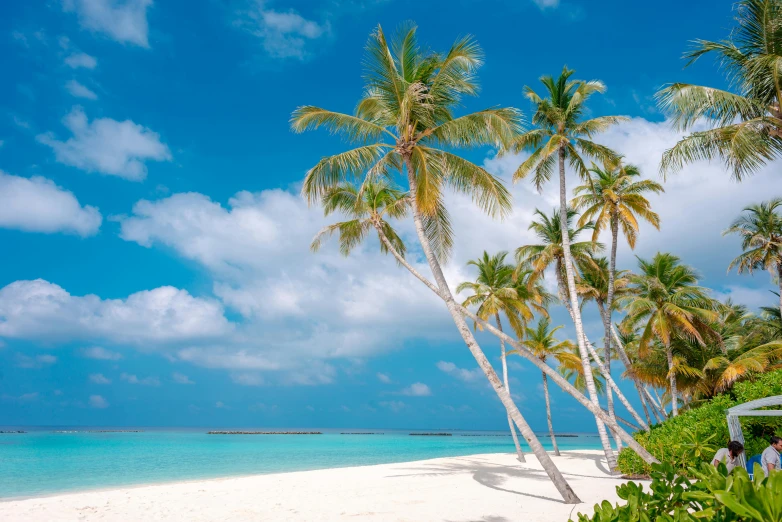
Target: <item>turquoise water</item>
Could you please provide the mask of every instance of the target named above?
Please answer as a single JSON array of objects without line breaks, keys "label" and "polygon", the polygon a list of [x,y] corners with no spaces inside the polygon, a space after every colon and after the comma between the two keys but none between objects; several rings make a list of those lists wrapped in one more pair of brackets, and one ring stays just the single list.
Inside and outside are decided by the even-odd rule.
[{"label": "turquoise water", "polygon": [[[140,433],[60,433],[44,430],[30,431],[24,434],[0,434],[0,498],[27,497],[63,492],[162,482],[400,462],[440,457],[515,451],[511,437],[497,432],[454,432],[448,437],[409,436],[410,431],[385,430],[382,435],[341,435],[339,430],[322,430],[324,435],[207,435],[205,430],[146,430]],[[599,439],[592,434],[558,439],[560,449],[599,449]],[[546,446],[548,438],[540,438]]]}]

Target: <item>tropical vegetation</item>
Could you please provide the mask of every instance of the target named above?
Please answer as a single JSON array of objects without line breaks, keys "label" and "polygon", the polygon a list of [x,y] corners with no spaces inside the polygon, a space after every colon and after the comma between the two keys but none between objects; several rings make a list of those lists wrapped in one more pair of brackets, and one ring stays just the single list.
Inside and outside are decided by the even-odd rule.
[{"label": "tropical vegetation", "polygon": [[[579,501],[510,396],[507,355],[521,356],[541,371],[549,434],[558,454],[551,414],[549,382],[570,395],[593,415],[609,468],[636,473],[667,473],[694,470],[716,444],[723,444],[727,427],[721,410],[758,393],[769,393],[782,365],[782,198],[748,206],[725,232],[741,236],[741,251],[730,266],[741,272],[768,271],[779,291],[779,306],[766,306],[758,313],[718,296],[702,284],[697,270],[669,251],[639,258],[636,267],[616,265],[620,238],[633,250],[641,239],[642,225],[660,229],[661,219],[654,207],[664,188],[617,152],[599,142],[600,134],[625,120],[622,116],[591,116],[589,101],[606,90],[601,82],[574,79],[574,71],[565,67],[558,76],[542,76],[542,95],[527,86],[524,94],[533,107],[529,126],[519,109],[496,107],[458,115],[464,98],[478,95],[477,73],[484,56],[472,37],[459,38],[446,52],[433,52],[418,44],[416,26],[405,23],[390,41],[380,26],[368,38],[364,91],[352,112],[337,112],[313,106],[297,107],[290,121],[295,133],[322,128],[343,137],[348,149],[323,158],[306,173],[301,192],[308,202],[340,218],[320,231],[311,245],[317,251],[328,237],[337,236],[340,253],[347,255],[372,236],[381,248],[438,298],[503,406],[520,460],[524,460],[517,429],[567,503]],[[722,158],[739,181],[776,157],[782,149],[782,113],[779,108],[782,0],[743,0],[737,6],[738,29],[724,42],[700,41],[687,56],[693,61],[705,54],[717,54],[731,82],[731,92],[677,83],[662,89],[658,99],[674,125],[689,133],[660,159],[663,173],[673,172],[698,159]],[[475,274],[452,290],[443,269],[450,257],[456,236],[446,194],[450,191],[468,195],[481,211],[498,219],[514,213],[511,194],[501,179],[464,156],[465,149],[490,148],[498,155],[522,154],[512,181],[530,178],[539,191],[556,176],[559,205],[549,214],[536,208],[528,228],[537,240],[517,247],[513,263],[505,251],[492,253],[477,248],[467,268]],[[498,375],[473,331],[486,331],[498,339],[502,378]],[[564,326],[552,323],[549,312],[556,303],[565,307],[575,332],[574,340],[554,337]],[[643,417],[619,386],[611,365],[616,356],[624,365],[623,377],[633,382]],[[602,321],[602,344],[589,341],[581,313],[593,306]],[[779,426],[751,420],[748,449],[754,439]],[[623,491],[640,506],[649,499],[629,486]],[[568,170],[581,180],[571,193],[566,183]],[[397,222],[411,220],[414,233],[403,233]],[[546,291],[546,278],[553,278],[557,299]],[[611,247],[606,251],[600,235],[608,235]],[[622,419],[615,397],[630,416]],[[712,126],[706,130],[696,127],[703,118]],[[636,432],[632,436],[619,422]],[[661,461],[669,468],[654,468]]]}]

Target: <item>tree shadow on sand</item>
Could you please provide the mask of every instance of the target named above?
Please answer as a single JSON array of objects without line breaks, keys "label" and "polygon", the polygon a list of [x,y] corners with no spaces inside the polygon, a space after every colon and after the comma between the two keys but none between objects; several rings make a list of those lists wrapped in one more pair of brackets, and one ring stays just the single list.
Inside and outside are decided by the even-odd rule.
[{"label": "tree shadow on sand", "polygon": [[455,521],[447,520],[444,522],[511,522],[511,519],[501,516],[485,516],[479,519],[471,519],[467,521]]},{"label": "tree shadow on sand", "polygon": [[[404,474],[391,475],[386,478],[418,476],[419,477],[471,473],[474,480],[484,486],[499,491],[559,503],[564,503],[561,498],[548,497],[502,487],[509,479],[517,478],[549,482],[549,477],[543,470],[528,468],[521,464],[514,466],[500,465],[494,464],[474,458],[457,458],[458,462],[454,462],[435,464],[426,464],[415,467],[403,468],[411,472]],[[619,477],[607,476],[608,471],[601,456],[582,453],[562,454],[562,458],[568,458],[582,460],[587,459],[595,462],[596,473],[592,475],[562,472],[565,477],[579,477],[593,479],[604,479],[615,480]],[[493,518],[484,518],[488,521],[492,522]],[[495,518],[498,522],[502,520]]]}]

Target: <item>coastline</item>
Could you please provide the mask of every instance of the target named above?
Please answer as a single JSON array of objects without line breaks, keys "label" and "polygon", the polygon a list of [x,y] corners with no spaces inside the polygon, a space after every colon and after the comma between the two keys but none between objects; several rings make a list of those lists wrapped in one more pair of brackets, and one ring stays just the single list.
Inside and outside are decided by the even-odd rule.
[{"label": "coastline", "polygon": [[523,515],[525,520],[567,520],[571,513],[591,511],[593,505],[603,500],[617,501],[615,486],[625,481],[608,475],[600,450],[571,450],[553,458],[583,502],[575,506],[563,504],[533,455],[528,455],[526,464],[519,463],[511,453],[493,453],[348,467],[148,484],[0,501],[0,521],[23,520],[121,520],[162,518],[196,520],[338,520],[353,518],[388,521],[419,520],[467,521],[480,520],[517,520]]}]

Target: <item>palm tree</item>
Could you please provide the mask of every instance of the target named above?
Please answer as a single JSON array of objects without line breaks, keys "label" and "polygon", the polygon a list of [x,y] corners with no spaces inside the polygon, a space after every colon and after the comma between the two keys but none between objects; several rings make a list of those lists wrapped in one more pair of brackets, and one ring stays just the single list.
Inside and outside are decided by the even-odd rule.
[{"label": "palm tree", "polygon": [[[618,156],[609,149],[592,141],[593,136],[623,119],[612,115],[584,120],[587,100],[594,94],[604,92],[605,86],[599,81],[570,80],[574,71],[564,67],[559,77],[543,76],[541,80],[549,97],[543,98],[526,86],[526,96],[536,106],[532,121],[537,127],[516,140],[516,150],[531,150],[531,156],[521,164],[514,175],[514,180],[523,179],[533,172],[533,180],[539,191],[550,178],[557,164],[559,172],[560,211],[561,228],[568,229],[567,193],[565,168],[566,160],[581,179],[587,179],[589,174],[583,158],[590,158],[601,161],[616,160]],[[567,285],[567,297],[570,302],[575,329],[585,375],[586,387],[593,404],[600,406],[591,371],[590,355],[587,348],[575,287],[575,276],[569,237],[564,233],[562,245],[564,266]],[[595,419],[610,469],[615,469],[616,463],[604,425],[600,420]]]},{"label": "palm tree", "polygon": [[[548,317],[541,317],[535,328],[525,327],[525,334],[520,343],[526,347],[543,362],[547,362],[548,357],[553,357],[559,361],[568,360],[574,345],[569,341],[559,341],[553,336],[562,326],[550,328],[550,322]],[[555,455],[560,455],[552,423],[550,401],[547,376],[543,371],[542,378],[546,409],[548,427]],[[580,365],[580,357],[577,361]],[[514,350],[508,353],[515,353]]]},{"label": "palm tree", "polygon": [[756,269],[768,270],[776,280],[779,287],[779,310],[782,315],[782,214],[778,211],[782,206],[782,198],[777,198],[757,205],[752,205],[744,209],[745,214],[738,218],[724,233],[738,233],[742,238],[742,248],[744,252],[732,261],[728,270],[735,266],[740,274],[745,270],[751,273]]},{"label": "palm tree", "polygon": [[[635,165],[629,165],[619,162],[605,162],[602,168],[592,163],[589,182],[575,188],[572,204],[575,209],[583,211],[578,223],[580,227],[591,221],[594,225],[592,240],[597,241],[602,230],[609,229],[612,238],[605,299],[598,300],[604,327],[605,367],[610,376],[610,363],[612,355],[612,339],[611,330],[615,288],[617,244],[620,227],[630,247],[634,249],[639,229],[638,218],[644,219],[659,230],[659,215],[651,210],[649,202],[644,196],[645,192],[659,193],[665,191],[660,184],[650,180],[639,180],[640,170]],[[613,414],[613,404],[610,387],[608,393],[608,410]],[[642,404],[646,410],[645,400],[641,393]]]},{"label": "palm tree", "polygon": [[442,271],[441,262],[446,260],[452,244],[453,234],[443,198],[445,187],[470,195],[478,206],[492,216],[504,216],[511,210],[510,195],[500,180],[482,168],[456,154],[455,149],[488,145],[502,149],[510,145],[521,130],[519,111],[508,108],[493,108],[458,117],[452,115],[463,96],[475,95],[477,91],[476,72],[482,61],[480,48],[470,36],[460,39],[444,54],[424,51],[418,46],[415,27],[407,23],[389,46],[381,26],[371,34],[367,47],[365,91],[353,114],[339,113],[312,106],[298,107],[292,115],[292,129],[297,132],[324,127],[341,135],[357,146],[345,152],[323,158],[307,172],[301,191],[311,204],[317,202],[333,187],[341,182],[363,176],[363,186],[376,178],[400,172],[408,182],[412,215],[417,236],[434,278],[437,295],[444,301],[461,336],[513,420],[566,502],[576,504],[579,500],[533,433],[470,331],[463,315],[465,309],[456,303]]},{"label": "palm tree", "polygon": [[[462,306],[477,306],[477,316],[484,320],[494,318],[498,329],[503,331],[500,314],[505,314],[513,331],[521,338],[524,332],[526,323],[533,318],[532,307],[545,311],[542,305],[545,298],[534,288],[524,287],[523,294],[519,292],[520,286],[518,281],[514,281],[514,267],[504,262],[508,252],[500,252],[493,256],[484,251],[482,258],[468,261],[468,265],[475,266],[479,272],[475,282],[463,282],[456,287],[456,292],[471,291],[472,295],[463,302]],[[505,342],[500,339],[502,368],[504,385],[510,394],[506,357]],[[513,424],[512,418],[507,417],[519,460],[525,462]]]},{"label": "palm tree", "polygon": [[387,253],[392,247],[404,257],[406,250],[404,243],[392,226],[386,221],[386,217],[397,219],[405,218],[410,208],[410,201],[406,194],[390,185],[387,179],[377,179],[366,184],[362,194],[355,185],[345,182],[339,183],[324,192],[322,203],[326,217],[337,210],[351,219],[324,227],[312,241],[311,249],[316,252],[320,249],[323,239],[329,237],[335,233],[339,235],[340,252],[346,256],[365,239],[370,230],[374,228],[379,235],[381,252]]},{"label": "palm tree", "polygon": [[711,122],[711,129],[691,133],[664,153],[661,164],[662,174],[680,170],[685,164],[704,159],[709,160],[717,157],[727,164],[736,180],[740,180],[782,154],[782,111],[780,107],[782,88],[779,65],[782,60],[782,0],[741,0],[736,5],[736,25],[727,40],[717,42],[696,40],[694,49],[684,55],[691,64],[703,55],[715,54],[720,67],[725,73],[734,92],[709,87],[680,83],[675,83],[664,88],[657,95],[660,108],[671,117],[673,125],[680,130],[691,130],[698,121],[705,118]]},{"label": "palm tree", "polygon": [[628,318],[644,325],[639,341],[638,351],[641,358],[647,356],[655,339],[664,347],[667,361],[669,386],[673,416],[678,415],[678,400],[673,341],[677,338],[696,341],[701,346],[705,345],[705,339],[719,340],[718,334],[709,324],[717,319],[714,302],[708,297],[704,288],[697,286],[697,275],[691,267],[681,264],[679,257],[666,253],[657,253],[651,261],[639,260],[640,274],[631,276],[630,280],[635,294],[622,300],[627,303]]}]

